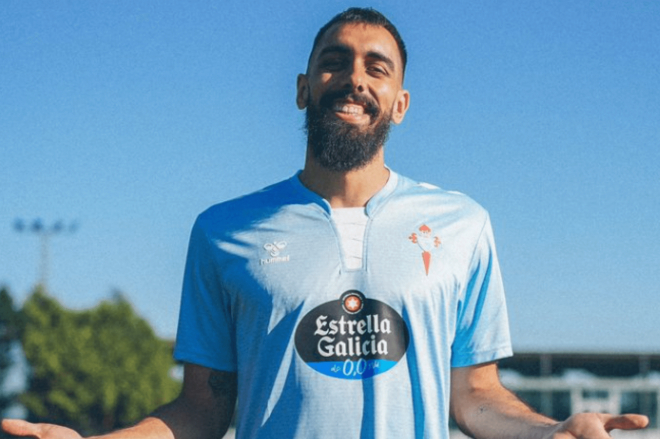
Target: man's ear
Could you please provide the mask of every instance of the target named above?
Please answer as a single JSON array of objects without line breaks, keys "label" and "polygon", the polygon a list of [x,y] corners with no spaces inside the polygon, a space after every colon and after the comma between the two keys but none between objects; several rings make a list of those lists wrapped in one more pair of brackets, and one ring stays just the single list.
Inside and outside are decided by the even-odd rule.
[{"label": "man's ear", "polygon": [[299,74],[297,78],[297,90],[296,101],[297,107],[301,110],[306,109],[309,98],[309,85],[307,76],[304,74]]},{"label": "man's ear", "polygon": [[401,89],[397,94],[397,97],[395,101],[393,106],[391,119],[393,123],[398,124],[402,122],[409,107],[410,101],[410,93],[406,90]]}]

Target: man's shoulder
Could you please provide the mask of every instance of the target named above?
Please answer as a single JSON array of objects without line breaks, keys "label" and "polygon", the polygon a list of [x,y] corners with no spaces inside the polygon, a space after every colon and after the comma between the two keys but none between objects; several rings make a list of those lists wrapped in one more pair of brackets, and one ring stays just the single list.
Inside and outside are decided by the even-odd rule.
[{"label": "man's shoulder", "polygon": [[278,210],[281,206],[292,202],[295,195],[290,179],[285,179],[256,191],[221,202],[208,208],[200,214],[197,219],[197,225],[228,224],[239,222],[245,223],[252,221],[256,218]]},{"label": "man's shoulder", "polygon": [[448,190],[433,184],[417,181],[410,178],[399,175],[399,187],[398,196],[401,203],[409,204],[410,208],[421,209],[441,210],[444,213],[454,213],[463,216],[470,216],[478,218],[488,217],[488,213],[484,207],[465,193],[453,190]]}]

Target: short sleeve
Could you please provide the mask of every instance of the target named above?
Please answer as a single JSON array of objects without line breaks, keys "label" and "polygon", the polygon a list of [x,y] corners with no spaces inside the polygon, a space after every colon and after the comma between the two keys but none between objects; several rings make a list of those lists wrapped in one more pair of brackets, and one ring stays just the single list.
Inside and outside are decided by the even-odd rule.
[{"label": "short sleeve", "polygon": [[492,361],[511,356],[512,352],[504,291],[501,274],[496,252],[490,220],[486,216],[486,221],[480,234],[472,257],[467,276],[466,288],[458,306],[456,332],[452,348],[452,367],[463,367]]},{"label": "short sleeve", "polygon": [[174,355],[176,360],[195,364],[223,371],[236,371],[236,353],[230,301],[222,286],[220,267],[216,262],[218,249],[210,240],[200,216],[193,227],[190,240],[184,275],[180,313]]}]

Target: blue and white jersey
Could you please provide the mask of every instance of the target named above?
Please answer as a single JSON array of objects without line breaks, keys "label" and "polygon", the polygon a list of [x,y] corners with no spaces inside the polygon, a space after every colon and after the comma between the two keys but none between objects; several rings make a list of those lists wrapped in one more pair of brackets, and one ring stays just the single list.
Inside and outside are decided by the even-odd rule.
[{"label": "blue and white jersey", "polygon": [[174,358],[222,371],[238,371],[238,439],[269,438],[448,438],[450,369],[492,361],[512,355],[504,294],[489,218],[485,210],[465,195],[414,182],[393,172],[387,184],[366,206],[367,222],[364,238],[362,268],[347,269],[329,202],[304,187],[296,176],[252,194],[217,205],[200,215],[193,228],[185,274],[180,319]]}]

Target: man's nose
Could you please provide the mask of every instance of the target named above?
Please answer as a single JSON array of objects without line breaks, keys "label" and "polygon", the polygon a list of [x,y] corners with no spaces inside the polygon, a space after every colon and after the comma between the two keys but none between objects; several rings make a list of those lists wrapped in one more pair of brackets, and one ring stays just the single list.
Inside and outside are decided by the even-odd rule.
[{"label": "man's nose", "polygon": [[355,63],[348,69],[346,76],[344,87],[345,89],[349,89],[354,92],[361,93],[365,91],[365,73],[363,69]]}]

